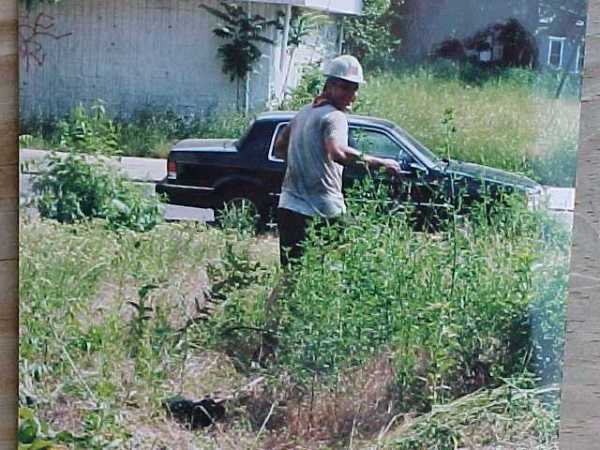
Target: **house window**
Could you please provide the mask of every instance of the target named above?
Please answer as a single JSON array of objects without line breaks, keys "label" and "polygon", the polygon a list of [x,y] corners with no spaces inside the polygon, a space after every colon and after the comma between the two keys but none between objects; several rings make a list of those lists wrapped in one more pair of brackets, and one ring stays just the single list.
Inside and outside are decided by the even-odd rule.
[{"label": "house window", "polygon": [[493,40],[492,36],[488,36],[485,41],[481,43],[478,47],[479,55],[479,61],[484,62],[488,62],[492,60]]},{"label": "house window", "polygon": [[563,58],[565,38],[563,37],[549,37],[548,65],[557,68],[561,68],[563,63]]}]

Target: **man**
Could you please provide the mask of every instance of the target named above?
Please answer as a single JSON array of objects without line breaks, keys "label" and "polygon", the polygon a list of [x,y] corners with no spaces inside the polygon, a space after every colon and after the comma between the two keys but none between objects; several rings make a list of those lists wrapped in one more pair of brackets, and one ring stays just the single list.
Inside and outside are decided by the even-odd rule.
[{"label": "man", "polygon": [[302,244],[306,236],[306,230],[312,218],[319,217],[332,221],[344,213],[346,209],[342,192],[342,176],[343,166],[354,162],[361,161],[371,167],[376,168],[383,167],[389,174],[400,174],[400,167],[397,161],[365,155],[348,145],[348,123],[345,113],[356,98],[359,85],[364,83],[362,67],[355,57],[348,55],[342,55],[332,60],[326,67],[324,73],[327,77],[322,93],[311,103],[300,110],[278,138],[276,143],[277,151],[286,155],[287,167],[279,202],[278,221],[280,240],[280,256],[282,265],[287,266],[290,261],[302,256]]}]

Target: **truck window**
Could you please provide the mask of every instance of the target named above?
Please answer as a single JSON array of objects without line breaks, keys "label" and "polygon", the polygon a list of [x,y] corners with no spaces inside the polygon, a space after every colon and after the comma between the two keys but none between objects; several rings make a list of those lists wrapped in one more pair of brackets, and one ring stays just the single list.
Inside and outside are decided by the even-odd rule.
[{"label": "truck window", "polygon": [[405,162],[405,163],[412,159],[405,150],[394,141],[386,134],[377,130],[366,128],[351,127],[349,134],[349,145],[366,154],[384,158],[390,158]]},{"label": "truck window", "polygon": [[283,122],[278,124],[273,135],[269,152],[269,160],[276,161],[284,161],[284,155],[277,151],[276,146],[275,148],[275,143],[283,131],[285,127],[290,122]]}]

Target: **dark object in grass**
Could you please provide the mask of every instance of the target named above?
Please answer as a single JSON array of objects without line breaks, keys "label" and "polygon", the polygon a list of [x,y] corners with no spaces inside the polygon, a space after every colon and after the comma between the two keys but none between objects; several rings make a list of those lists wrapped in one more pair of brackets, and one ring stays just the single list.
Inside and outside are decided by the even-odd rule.
[{"label": "dark object in grass", "polygon": [[225,409],[220,401],[207,397],[199,401],[190,400],[180,396],[176,396],[163,401],[163,406],[171,417],[175,420],[187,426],[191,429],[206,427],[223,418],[225,414]]}]

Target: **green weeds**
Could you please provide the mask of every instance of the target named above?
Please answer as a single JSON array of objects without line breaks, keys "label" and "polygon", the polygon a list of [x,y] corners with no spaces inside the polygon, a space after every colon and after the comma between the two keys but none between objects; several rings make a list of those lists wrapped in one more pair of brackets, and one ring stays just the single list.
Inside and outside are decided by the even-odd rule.
[{"label": "green weeds", "polygon": [[[502,417],[535,414],[540,419],[540,439],[551,439],[555,429],[538,398],[525,394],[522,403],[510,401],[511,388],[504,385],[507,378],[535,373],[545,384],[559,381],[562,352],[567,258],[564,233],[543,215],[528,211],[519,198],[502,206],[474,208],[466,218],[451,214],[441,232],[435,234],[415,232],[408,215],[385,215],[382,203],[386,188],[367,185],[368,191],[349,199],[350,213],[343,224],[310,232],[310,239],[300,264],[281,289],[276,309],[269,308],[265,293],[252,298],[237,297],[236,307],[223,309],[219,321],[243,330],[266,331],[275,337],[275,356],[267,368],[272,375],[297,388],[308,412],[305,420],[324,414],[328,404],[314,399],[328,388],[336,399],[344,390],[339,377],[365,367],[385,353],[389,355],[394,376],[390,414],[409,411],[427,413],[470,398],[483,403],[489,389],[500,385],[497,395],[508,396],[489,401],[494,405],[494,426],[502,427]],[[465,441],[466,431],[455,426],[451,414],[420,423],[415,439],[407,437],[398,448],[448,448]],[[552,404],[557,399],[545,390],[543,401]],[[476,413],[468,406],[463,411],[467,415]],[[522,391],[514,390],[515,400]]]},{"label": "green weeds", "polygon": [[81,155],[71,153],[64,157],[52,155],[45,159],[48,168],[34,181],[34,188],[39,195],[35,203],[42,216],[65,223],[71,223],[100,216],[107,219],[107,226],[114,229],[127,228],[139,231],[146,231],[152,228],[162,220],[161,201],[154,195],[145,194],[142,189],[128,182],[125,176],[108,167],[102,160],[93,161]]},{"label": "green weeds", "polygon": [[54,150],[68,150],[73,152],[109,155],[119,155],[149,157],[166,157],[172,145],[178,140],[191,137],[200,138],[241,138],[252,119],[241,114],[232,113],[212,118],[199,117],[193,114],[185,115],[177,114],[169,109],[146,107],[139,110],[130,117],[113,117],[115,112],[109,111],[101,100],[96,100],[89,107],[79,105],[61,119],[53,118],[32,117],[21,124],[22,134],[20,138],[20,146]]},{"label": "green weeds", "polygon": [[[569,78],[567,94],[558,99],[553,98],[558,84],[557,74],[534,72],[522,69],[509,69],[499,72],[483,72],[472,67],[440,62],[432,66],[394,69],[372,72],[368,77],[369,82],[361,91],[355,107],[357,113],[378,116],[394,121],[440,155],[444,153],[444,131],[441,123],[446,109],[454,110],[457,129],[452,157],[530,175],[543,184],[566,186],[574,186],[579,109],[578,100],[578,77]],[[53,149],[68,149],[78,151],[137,156],[165,157],[173,143],[182,138],[240,138],[253,118],[239,114],[216,115],[212,118],[178,114],[172,111],[148,106],[129,117],[110,119],[111,114],[99,100],[89,107],[79,106],[61,120],[33,118],[22,124],[21,145]],[[321,90],[323,79],[318,68],[308,67],[299,85],[282,105],[283,109],[298,109],[311,101]]]},{"label": "green weeds", "polygon": [[119,154],[120,152],[118,141],[118,127],[107,114],[104,102],[100,100],[95,100],[88,109],[81,104],[74,108],[71,113],[57,123],[56,132],[59,147],[72,149],[77,151],[92,152],[108,155]]},{"label": "green weeds", "polygon": [[[377,442],[387,448],[452,448],[474,442],[491,443],[495,435],[545,442],[553,436],[556,422],[537,399],[553,405],[556,394],[531,383],[510,387],[504,380],[533,371],[547,383],[559,381],[566,277],[566,237],[552,223],[515,204],[481,220],[466,219],[437,233],[419,233],[412,228],[409,214],[385,215],[385,188],[366,185],[367,191],[348,198],[350,213],[343,224],[311,232],[305,255],[293,275],[280,285],[277,303],[269,305],[269,292],[283,275],[270,263],[259,263],[252,249],[258,240],[188,225],[163,224],[146,233],[132,231],[112,232],[97,220],[65,226],[54,222],[22,222],[20,274],[22,336],[20,354],[22,402],[53,429],[68,431],[59,442],[81,448],[100,448],[113,442],[149,442],[136,433],[136,417],[144,415],[153,430],[165,426],[161,400],[171,394],[198,398],[246,377],[267,376],[268,388],[235,407],[227,420],[249,447],[276,448],[275,442],[304,440],[310,448],[321,448],[321,443],[347,445],[349,439]],[[61,404],[69,405],[78,427],[61,422]],[[399,414],[419,415],[414,422],[401,421],[392,427],[392,419]],[[226,379],[209,369],[225,357]],[[257,360],[257,351],[269,344],[269,358]],[[273,435],[262,427],[268,416],[272,418]],[[204,272],[200,286],[193,279],[201,266]],[[483,409],[487,426],[478,423]],[[522,424],[535,422],[535,428],[523,429]],[[39,434],[57,440],[54,433]]]}]

